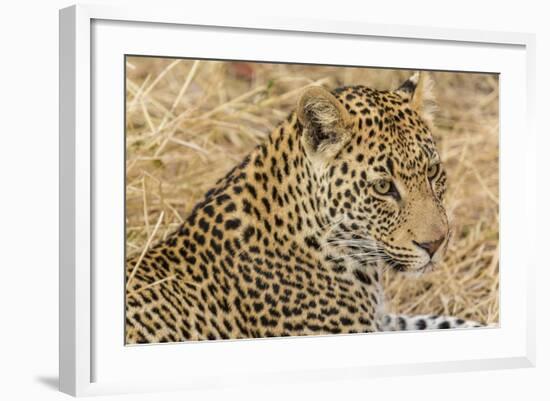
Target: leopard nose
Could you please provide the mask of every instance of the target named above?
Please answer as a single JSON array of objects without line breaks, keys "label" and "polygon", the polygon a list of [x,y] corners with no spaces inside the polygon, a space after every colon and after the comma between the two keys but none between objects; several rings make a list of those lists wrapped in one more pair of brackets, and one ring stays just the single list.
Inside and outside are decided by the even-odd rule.
[{"label": "leopard nose", "polygon": [[413,241],[414,244],[419,247],[425,250],[431,258],[436,252],[440,247],[444,241],[445,237],[441,237],[440,239],[434,241],[419,243],[415,241]]}]

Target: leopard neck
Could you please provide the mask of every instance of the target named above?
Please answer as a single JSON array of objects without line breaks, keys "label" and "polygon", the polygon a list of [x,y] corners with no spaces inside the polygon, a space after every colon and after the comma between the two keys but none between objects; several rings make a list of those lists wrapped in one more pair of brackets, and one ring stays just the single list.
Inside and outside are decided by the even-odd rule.
[{"label": "leopard neck", "polygon": [[311,162],[306,155],[301,138],[302,134],[302,127],[293,112],[289,118],[279,125],[268,137],[265,143],[259,146],[249,157],[245,170],[247,187],[252,186],[256,193],[252,195],[262,215],[271,220],[275,224],[275,228],[291,237],[308,237],[312,235],[319,236],[322,232],[322,228],[327,225],[327,220],[321,211],[319,197],[318,199],[319,178]]}]

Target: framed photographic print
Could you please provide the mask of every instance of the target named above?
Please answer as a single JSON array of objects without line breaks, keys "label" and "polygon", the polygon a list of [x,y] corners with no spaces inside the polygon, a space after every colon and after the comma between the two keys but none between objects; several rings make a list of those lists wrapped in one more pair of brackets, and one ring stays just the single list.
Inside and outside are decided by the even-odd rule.
[{"label": "framed photographic print", "polygon": [[60,388],[66,393],[81,395],[178,389],[196,389],[264,382],[348,378],[359,380],[375,376],[533,366],[534,361],[533,280],[529,238],[523,235],[533,224],[533,200],[516,188],[533,184],[534,135],[530,128],[533,75],[533,39],[531,35],[432,29],[320,21],[242,20],[94,6],[76,6],[60,11],[60,158],[61,205],[60,320]]}]

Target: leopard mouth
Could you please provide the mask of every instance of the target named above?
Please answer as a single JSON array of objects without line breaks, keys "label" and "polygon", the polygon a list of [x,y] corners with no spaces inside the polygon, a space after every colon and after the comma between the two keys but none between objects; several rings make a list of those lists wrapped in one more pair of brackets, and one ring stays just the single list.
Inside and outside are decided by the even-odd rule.
[{"label": "leopard mouth", "polygon": [[407,270],[407,266],[401,263],[395,262],[394,262],[390,264],[390,265],[392,269],[398,272],[406,272]]},{"label": "leopard mouth", "polygon": [[436,265],[433,261],[429,261],[425,264],[420,267],[416,268],[411,268],[411,266],[401,263],[393,261],[390,265],[393,270],[399,272],[408,273],[423,274],[431,272],[435,269]]}]

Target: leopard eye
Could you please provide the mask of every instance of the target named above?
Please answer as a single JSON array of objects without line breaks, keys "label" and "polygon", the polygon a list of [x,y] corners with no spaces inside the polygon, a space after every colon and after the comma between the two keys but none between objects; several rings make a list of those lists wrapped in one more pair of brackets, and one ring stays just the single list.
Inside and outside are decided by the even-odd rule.
[{"label": "leopard eye", "polygon": [[439,172],[440,167],[440,163],[436,163],[428,167],[427,172],[427,178],[431,180],[435,178]]},{"label": "leopard eye", "polygon": [[387,179],[381,179],[376,181],[375,181],[373,186],[375,191],[379,194],[385,196],[391,196],[398,201],[401,199],[400,195],[397,189],[392,181]]},{"label": "leopard eye", "polygon": [[380,180],[379,180],[374,183],[374,187],[375,191],[382,195],[386,195],[389,193],[392,186],[391,182],[388,180],[382,179]]}]

